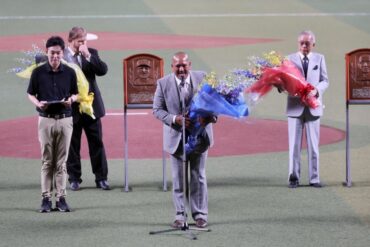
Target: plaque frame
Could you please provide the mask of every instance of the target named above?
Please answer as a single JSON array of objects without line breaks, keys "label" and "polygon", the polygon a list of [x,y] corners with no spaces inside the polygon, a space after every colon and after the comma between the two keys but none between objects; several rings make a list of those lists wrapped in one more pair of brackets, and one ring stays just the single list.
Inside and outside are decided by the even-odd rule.
[{"label": "plaque frame", "polygon": [[[164,76],[164,65],[163,59],[157,56],[151,54],[145,53],[140,53],[128,57],[123,60],[124,89],[124,103],[125,107],[135,109],[143,109],[152,108],[153,98],[155,92],[156,86],[156,81],[160,78]],[[140,82],[140,78],[136,69],[140,67],[142,64],[143,68],[145,65],[149,67],[150,71],[148,74],[149,79],[143,78],[143,82]],[[153,97],[150,99],[146,98],[151,96]]]},{"label": "plaque frame", "polygon": [[[128,132],[127,109],[151,109],[152,107],[154,95],[156,88],[156,83],[158,79],[164,76],[164,64],[163,59],[155,55],[144,53],[139,54],[136,54],[123,59],[123,75],[124,93],[123,91],[124,98],[123,102],[124,108],[124,152],[124,191],[128,192],[133,189],[129,188],[128,174]],[[166,160],[166,153],[162,148],[162,167],[163,179],[162,181],[163,191],[167,191]],[[148,68],[138,70],[140,66]],[[142,72],[142,77],[137,75]],[[131,97],[134,93],[136,97]],[[152,80],[147,80],[149,78]]]},{"label": "plaque frame", "polygon": [[[349,105],[363,105],[370,104],[370,48],[363,48],[361,49],[353,50],[345,55],[346,67],[346,176],[345,181],[343,185],[348,187],[352,186],[351,170],[350,155],[350,134],[349,111]],[[364,66],[363,60],[365,60],[366,66]]]},{"label": "plaque frame", "polygon": [[[363,72],[361,64],[363,59],[368,59],[367,64],[369,71],[370,69],[370,49],[366,48],[358,49],[350,52],[346,54],[345,58],[346,62],[346,99],[349,104],[370,104],[370,72]],[[362,91],[363,96],[361,96]],[[358,96],[354,94],[358,94]]]}]

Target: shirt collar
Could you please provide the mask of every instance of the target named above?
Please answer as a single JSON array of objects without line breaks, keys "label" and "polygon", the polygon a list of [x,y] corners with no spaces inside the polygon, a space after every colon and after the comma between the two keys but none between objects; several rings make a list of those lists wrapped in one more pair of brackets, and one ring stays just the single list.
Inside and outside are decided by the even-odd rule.
[{"label": "shirt collar", "polygon": [[[300,57],[302,61],[304,57],[304,56],[300,51],[299,54]],[[308,57],[309,61],[312,53],[311,52],[307,54],[307,59]]]},{"label": "shirt collar", "polygon": [[[189,73],[186,79],[185,77],[185,84],[191,85],[190,84],[190,75]],[[180,85],[181,81],[180,79],[176,77],[176,76],[175,74],[175,79],[178,86]]]},{"label": "shirt collar", "polygon": [[[48,61],[46,64],[47,71],[49,72],[53,72],[51,65],[50,65]],[[64,69],[64,67],[63,62],[60,62],[60,64],[58,68],[58,71],[55,72],[63,71]]]},{"label": "shirt collar", "polygon": [[74,55],[78,56],[79,54],[75,52],[68,46],[67,48],[72,56],[76,56]]}]

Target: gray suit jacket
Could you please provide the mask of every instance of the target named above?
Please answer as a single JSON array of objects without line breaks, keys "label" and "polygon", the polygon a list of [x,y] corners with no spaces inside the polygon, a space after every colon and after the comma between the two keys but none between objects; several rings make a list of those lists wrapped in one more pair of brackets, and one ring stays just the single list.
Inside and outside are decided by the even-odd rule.
[{"label": "gray suit jacket", "polygon": [[[316,87],[319,93],[318,99],[320,104],[316,109],[309,108],[310,112],[313,116],[322,116],[323,112],[323,99],[322,97],[329,84],[326,66],[325,59],[323,55],[318,53],[312,53],[309,59],[309,63],[307,73],[307,81],[315,87]],[[288,117],[298,117],[302,115],[305,105],[301,103],[300,98],[292,96],[288,96],[286,113]],[[299,51],[288,56],[288,59],[293,62],[300,71],[304,75],[302,64]]]},{"label": "gray suit jacket", "polygon": [[[153,113],[156,118],[163,122],[163,142],[164,150],[173,155],[176,151],[180,142],[182,133],[181,126],[173,123],[173,117],[182,113],[181,104],[180,91],[178,86],[176,82],[174,73],[171,73],[158,80],[156,90],[154,97],[153,106]],[[198,89],[198,85],[202,82],[206,74],[202,71],[190,71],[190,76],[194,95]],[[213,144],[213,137],[212,124],[208,124],[206,127],[206,131],[208,135],[210,142],[210,146],[214,145]]]}]

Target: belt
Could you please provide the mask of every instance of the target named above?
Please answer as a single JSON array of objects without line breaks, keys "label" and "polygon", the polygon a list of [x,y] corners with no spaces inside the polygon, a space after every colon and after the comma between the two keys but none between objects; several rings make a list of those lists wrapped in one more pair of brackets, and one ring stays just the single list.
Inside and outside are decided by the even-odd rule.
[{"label": "belt", "polygon": [[61,114],[49,114],[40,112],[39,115],[39,116],[48,118],[61,119],[69,117],[73,116],[72,115],[71,113]]}]

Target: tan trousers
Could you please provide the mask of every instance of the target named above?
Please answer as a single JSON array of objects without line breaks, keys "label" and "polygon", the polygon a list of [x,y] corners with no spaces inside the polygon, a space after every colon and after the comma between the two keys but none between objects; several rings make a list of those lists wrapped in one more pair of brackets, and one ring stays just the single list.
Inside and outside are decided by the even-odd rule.
[{"label": "tan trousers", "polygon": [[42,164],[41,171],[41,187],[42,197],[46,197],[51,198],[54,184],[56,189],[56,195],[57,201],[61,197],[66,195],[66,186],[67,176],[66,165],[73,127],[72,117],[62,118],[64,119],[58,119],[39,117],[38,124],[38,136],[41,147]]}]

